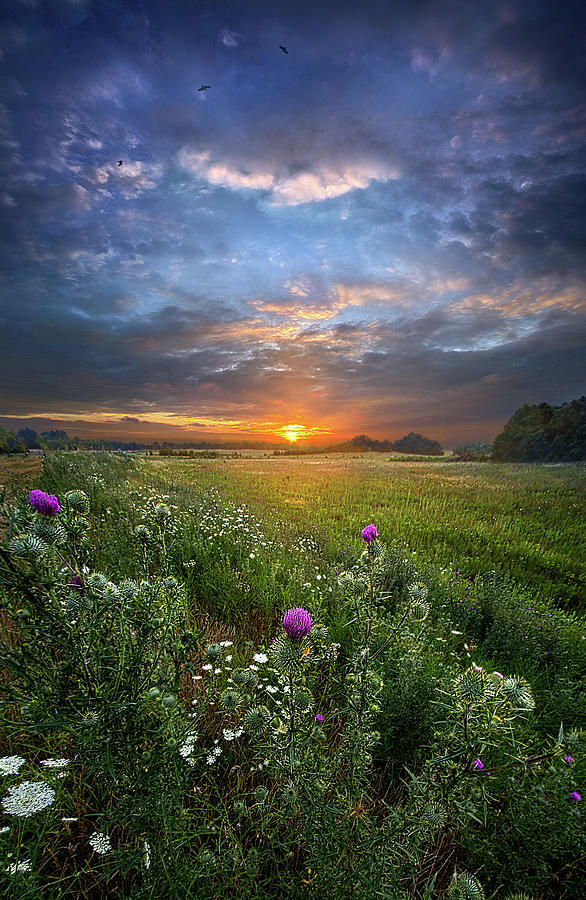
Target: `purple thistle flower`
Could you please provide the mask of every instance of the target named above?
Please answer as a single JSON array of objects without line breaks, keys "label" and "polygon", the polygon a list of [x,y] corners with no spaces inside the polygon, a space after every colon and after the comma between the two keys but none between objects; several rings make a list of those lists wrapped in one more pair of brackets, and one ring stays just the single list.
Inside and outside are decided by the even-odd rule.
[{"label": "purple thistle flower", "polygon": [[374,524],[370,524],[363,529],[361,533],[363,540],[370,545],[378,536],[378,532],[376,527]]},{"label": "purple thistle flower", "polygon": [[481,770],[485,767],[483,763],[480,759],[476,759],[475,761],[474,759],[473,765],[476,770]]},{"label": "purple thistle flower", "polygon": [[78,592],[83,593],[84,585],[82,578],[78,575],[74,575],[68,583],[68,587],[73,590]]},{"label": "purple thistle flower", "polygon": [[283,627],[288,636],[293,640],[300,640],[308,634],[312,626],[312,620],[308,611],[302,608],[295,608],[287,611],[282,621]]},{"label": "purple thistle flower", "polygon": [[322,714],[318,713],[315,717],[315,721],[319,723],[319,724],[323,723],[324,719],[324,717]]},{"label": "purple thistle flower", "polygon": [[576,802],[581,802],[581,797],[579,793],[575,792],[571,792],[569,795],[570,799],[571,799]]},{"label": "purple thistle flower", "polygon": [[572,756],[567,754],[565,754],[563,758],[564,758],[564,761],[569,765],[573,763],[574,761]]},{"label": "purple thistle flower", "polygon": [[42,515],[52,517],[56,516],[60,510],[60,505],[57,497],[53,495],[49,495],[40,490],[31,490],[29,493],[29,501],[35,510]]}]

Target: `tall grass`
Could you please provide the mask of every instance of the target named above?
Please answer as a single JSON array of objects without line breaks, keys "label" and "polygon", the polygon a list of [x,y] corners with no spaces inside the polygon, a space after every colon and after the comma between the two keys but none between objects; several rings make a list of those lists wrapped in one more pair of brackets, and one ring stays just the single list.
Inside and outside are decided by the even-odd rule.
[{"label": "tall grass", "polygon": [[359,457],[201,461],[149,459],[149,470],[162,479],[218,489],[222,497],[296,524],[301,531],[318,528],[332,548],[344,547],[366,519],[375,517],[393,539],[398,539],[430,561],[453,566],[471,577],[493,569],[502,569],[531,590],[533,596],[569,609],[582,609],[586,595],[586,562],[582,553],[586,536],[585,464],[546,465],[436,462],[397,462],[379,454],[365,454]]},{"label": "tall grass", "polygon": [[[52,519],[35,512],[23,491],[16,511],[6,507],[7,541],[0,548],[0,600],[3,629],[0,641],[0,876],[6,897],[36,898],[323,897],[405,900],[482,897],[509,900],[510,890],[525,891],[536,900],[579,899],[585,834],[580,797],[584,774],[584,629],[576,618],[539,600],[508,577],[492,572],[471,579],[409,552],[378,510],[363,517],[353,534],[341,525],[342,548],[317,513],[304,533],[282,508],[266,516],[225,498],[201,478],[199,487],[139,460],[115,455],[74,454],[49,457],[41,481],[27,485],[57,494],[62,510]],[[16,811],[27,782],[41,783],[48,801],[27,817]],[[287,631],[281,622],[286,609],[307,609],[313,621],[293,616],[303,627]],[[367,544],[360,530],[374,520],[381,536]]]}]

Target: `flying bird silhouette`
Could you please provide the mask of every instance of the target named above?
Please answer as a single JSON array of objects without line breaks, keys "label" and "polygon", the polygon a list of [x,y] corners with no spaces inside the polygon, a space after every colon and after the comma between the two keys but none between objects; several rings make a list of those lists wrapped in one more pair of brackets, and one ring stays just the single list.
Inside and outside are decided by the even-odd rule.
[{"label": "flying bird silhouette", "polygon": [[118,167],[122,166],[123,164],[123,160],[119,160],[118,163]]},{"label": "flying bird silhouette", "polygon": [[283,53],[288,54],[288,50],[286,46],[280,45],[279,46],[279,47]]},{"label": "flying bird silhouette", "polygon": [[198,89],[199,92],[206,91],[211,88],[211,85],[207,85],[203,84]]}]

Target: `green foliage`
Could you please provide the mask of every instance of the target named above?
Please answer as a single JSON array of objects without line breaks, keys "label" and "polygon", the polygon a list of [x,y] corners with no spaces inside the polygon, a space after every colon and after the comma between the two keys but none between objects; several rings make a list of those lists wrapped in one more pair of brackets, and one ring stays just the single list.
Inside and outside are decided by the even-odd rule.
[{"label": "green foliage", "polygon": [[569,461],[586,459],[586,396],[554,408],[546,403],[535,405],[525,405],[516,411],[506,425],[502,433],[495,438],[493,449],[493,458],[497,460],[516,461]]},{"label": "green foliage", "polygon": [[[9,895],[87,898],[109,894],[135,898],[183,896],[389,898],[397,900],[476,897],[499,890],[501,886],[553,900],[561,883],[567,900],[577,900],[584,829],[577,794],[584,777],[583,715],[578,704],[583,665],[582,631],[574,618],[528,600],[513,583],[493,575],[471,581],[426,564],[395,541],[375,540],[350,553],[334,551],[331,536],[318,523],[300,537],[285,523],[262,518],[211,493],[155,478],[149,466],[126,457],[92,454],[48,458],[42,486],[59,496],[62,511],[51,520],[37,515],[24,498],[17,511],[4,510],[9,532],[0,553],[0,593],[4,630],[0,646],[3,791],[40,779],[55,791],[54,803],[26,820],[0,813],[0,871],[28,859],[31,869],[9,878]],[[280,624],[285,610],[306,607],[315,622],[305,640],[291,641]],[[41,765],[49,753],[63,769]],[[563,729],[556,718],[562,707],[568,715]],[[545,658],[549,640],[558,646]]]}]

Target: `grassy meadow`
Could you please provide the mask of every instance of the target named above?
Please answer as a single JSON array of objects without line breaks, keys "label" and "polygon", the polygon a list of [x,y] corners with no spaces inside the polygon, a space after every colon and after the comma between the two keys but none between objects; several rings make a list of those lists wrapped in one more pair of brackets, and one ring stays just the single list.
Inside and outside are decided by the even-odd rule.
[{"label": "grassy meadow", "polygon": [[302,533],[314,530],[330,548],[341,549],[355,538],[366,521],[376,521],[388,540],[401,542],[431,562],[459,569],[464,576],[474,576],[492,569],[501,569],[531,590],[533,596],[569,609],[582,609],[586,595],[586,464],[499,464],[429,460],[405,462],[378,452],[360,455],[206,460],[148,457],[146,471],[171,484],[178,482],[200,489],[215,488],[221,496],[237,504],[244,503],[262,515],[291,522]]},{"label": "grassy meadow", "polygon": [[[2,460],[0,479],[7,493],[0,513],[5,534],[0,554],[0,891],[19,900],[206,898],[332,898],[343,900],[580,900],[586,874],[583,802],[586,768],[586,635],[583,615],[583,465],[535,466],[392,460],[381,454],[341,457],[188,459],[101,453],[55,453],[42,460]],[[374,522],[379,536],[362,530]],[[29,490],[45,492],[31,503]]]}]

